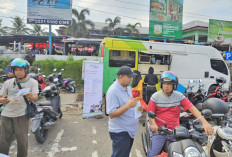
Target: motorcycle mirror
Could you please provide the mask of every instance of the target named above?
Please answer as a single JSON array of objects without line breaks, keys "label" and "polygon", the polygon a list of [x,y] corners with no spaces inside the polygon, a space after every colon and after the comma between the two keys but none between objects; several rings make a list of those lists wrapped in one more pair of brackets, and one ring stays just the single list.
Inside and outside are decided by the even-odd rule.
[{"label": "motorcycle mirror", "polygon": [[40,71],[40,68],[36,69],[39,71]]},{"label": "motorcycle mirror", "polygon": [[64,71],[64,69],[61,69],[61,71]]},{"label": "motorcycle mirror", "polygon": [[57,69],[55,67],[53,71],[55,72]]},{"label": "motorcycle mirror", "polygon": [[43,75],[41,76],[45,78],[46,76],[47,75]]},{"label": "motorcycle mirror", "polygon": [[203,109],[205,110],[201,110],[203,111],[201,112],[204,117],[206,118],[210,118],[212,114],[212,111],[209,109]]},{"label": "motorcycle mirror", "polygon": [[152,118],[156,118],[156,113],[152,112],[154,111],[149,111],[148,114],[149,117]]}]

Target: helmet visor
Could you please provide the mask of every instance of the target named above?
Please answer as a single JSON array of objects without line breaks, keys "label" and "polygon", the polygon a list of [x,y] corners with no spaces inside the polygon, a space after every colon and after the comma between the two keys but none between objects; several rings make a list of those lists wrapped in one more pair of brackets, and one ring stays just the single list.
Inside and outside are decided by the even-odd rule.
[{"label": "helmet visor", "polygon": [[25,68],[27,66],[28,62],[23,59],[19,58],[14,59],[11,63],[11,67],[20,67]]},{"label": "helmet visor", "polygon": [[161,77],[161,80],[162,78],[164,82],[172,82],[172,81],[176,82],[177,80],[176,81],[176,77],[173,73],[169,72],[164,72]]}]

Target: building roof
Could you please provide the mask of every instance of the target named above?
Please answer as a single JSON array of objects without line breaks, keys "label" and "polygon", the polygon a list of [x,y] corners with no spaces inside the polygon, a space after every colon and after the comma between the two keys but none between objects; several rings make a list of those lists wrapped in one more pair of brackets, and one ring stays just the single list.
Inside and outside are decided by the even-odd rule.
[{"label": "building roof", "polygon": [[182,28],[183,26],[182,30],[184,31],[185,30],[191,29],[196,27],[200,28],[198,27],[207,28],[208,30],[208,25],[210,25],[206,22],[196,20],[194,21],[189,22],[185,24],[183,24]]}]

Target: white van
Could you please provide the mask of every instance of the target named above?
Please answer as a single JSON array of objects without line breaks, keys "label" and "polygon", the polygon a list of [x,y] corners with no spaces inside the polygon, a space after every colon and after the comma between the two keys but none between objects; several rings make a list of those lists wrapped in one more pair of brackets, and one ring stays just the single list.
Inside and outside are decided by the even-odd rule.
[{"label": "white van", "polygon": [[[99,61],[103,63],[104,68],[103,79],[103,93],[105,94],[109,87],[117,77],[116,73],[121,66],[126,65],[130,66],[133,70],[137,70],[141,72],[142,76],[145,76],[148,72],[149,67],[154,67],[154,73],[159,76],[163,71],[172,71],[179,77],[179,83],[178,90],[183,93],[188,84],[189,80],[197,80],[201,79],[205,85],[204,87],[207,92],[210,89],[214,86],[216,86],[216,77],[223,77],[227,80],[224,86],[225,89],[229,89],[230,81],[230,72],[220,52],[216,49],[210,46],[192,45],[174,43],[170,43],[156,42],[135,40],[115,38],[104,38],[100,46],[99,53]],[[195,91],[199,88],[196,86],[192,89]],[[157,85],[158,90],[159,89],[159,85]]]},{"label": "white van", "polygon": [[[169,43],[150,43],[151,49],[148,51],[139,51],[144,54],[139,56],[139,62],[145,56],[142,55],[146,54],[149,56],[151,55],[151,64],[153,61],[156,65],[148,64],[144,64],[138,63],[138,70],[143,72],[147,71],[150,66],[152,66],[157,74],[161,74],[164,71],[168,70],[174,72],[178,76],[179,80],[179,84],[178,89],[180,92],[184,92],[188,84],[189,80],[197,80],[201,79],[205,86],[204,88],[207,92],[214,87],[212,86],[216,86],[216,77],[223,77],[227,80],[223,87],[224,89],[228,90],[230,85],[230,71],[227,66],[221,54],[218,50],[214,48],[209,46],[193,45],[177,44]],[[170,59],[168,64],[165,68],[164,62],[162,60],[157,60],[155,56],[158,56],[155,54],[159,54],[159,56],[170,56],[168,57],[164,57],[164,60]],[[193,89],[193,91],[197,91],[198,87],[197,84]]]}]

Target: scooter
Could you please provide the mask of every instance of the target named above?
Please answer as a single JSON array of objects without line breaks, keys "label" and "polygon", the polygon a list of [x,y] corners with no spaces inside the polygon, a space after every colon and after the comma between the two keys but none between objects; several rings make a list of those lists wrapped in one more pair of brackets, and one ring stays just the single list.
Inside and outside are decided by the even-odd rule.
[{"label": "scooter", "polygon": [[211,157],[231,157],[232,155],[232,119],[224,114],[215,114],[217,115],[212,114],[212,117],[216,117],[221,119],[223,122],[224,120],[223,125],[219,126],[213,126],[215,134],[213,136],[209,138],[208,142],[208,146],[204,148],[207,153],[208,156]]},{"label": "scooter", "polygon": [[[173,131],[167,128],[166,122],[157,117],[155,113],[149,110],[145,125],[146,132],[143,132],[142,135],[143,147],[146,154],[147,154],[147,152],[150,148],[150,142],[152,139],[152,137],[149,132],[150,125],[149,121],[149,117],[151,118],[155,118],[163,122],[164,126],[160,127],[159,130],[159,134],[164,135],[171,136],[175,138],[177,142],[172,142],[168,140],[166,142],[163,148],[163,151],[167,153],[166,156],[171,157],[186,157],[191,156],[202,157],[206,157],[206,155],[201,145],[202,144],[207,140],[207,138],[205,134],[201,133],[202,131],[201,126],[197,125],[195,125],[195,121],[199,119],[194,120],[194,121],[190,122],[190,127],[188,130],[186,127],[180,126],[176,127]],[[202,114],[207,117],[211,115],[212,113],[211,111],[206,109],[202,111]]]},{"label": "scooter", "polygon": [[41,102],[36,103],[36,106],[37,112],[36,116],[32,118],[32,123],[31,130],[35,135],[35,137],[38,143],[44,143],[47,137],[48,131],[52,126],[54,126],[57,119],[62,117],[62,113],[60,107],[60,97],[58,92],[57,91],[57,87],[54,85],[50,85],[52,86],[45,87],[45,88],[42,92],[42,93],[46,98],[47,101]]},{"label": "scooter", "polygon": [[60,69],[63,70],[57,74],[55,80],[54,78],[54,82],[58,87],[58,88],[67,90],[68,91],[72,93],[75,93],[76,87],[76,83],[74,80],[73,82],[71,78],[63,79],[62,76],[64,69]]}]

